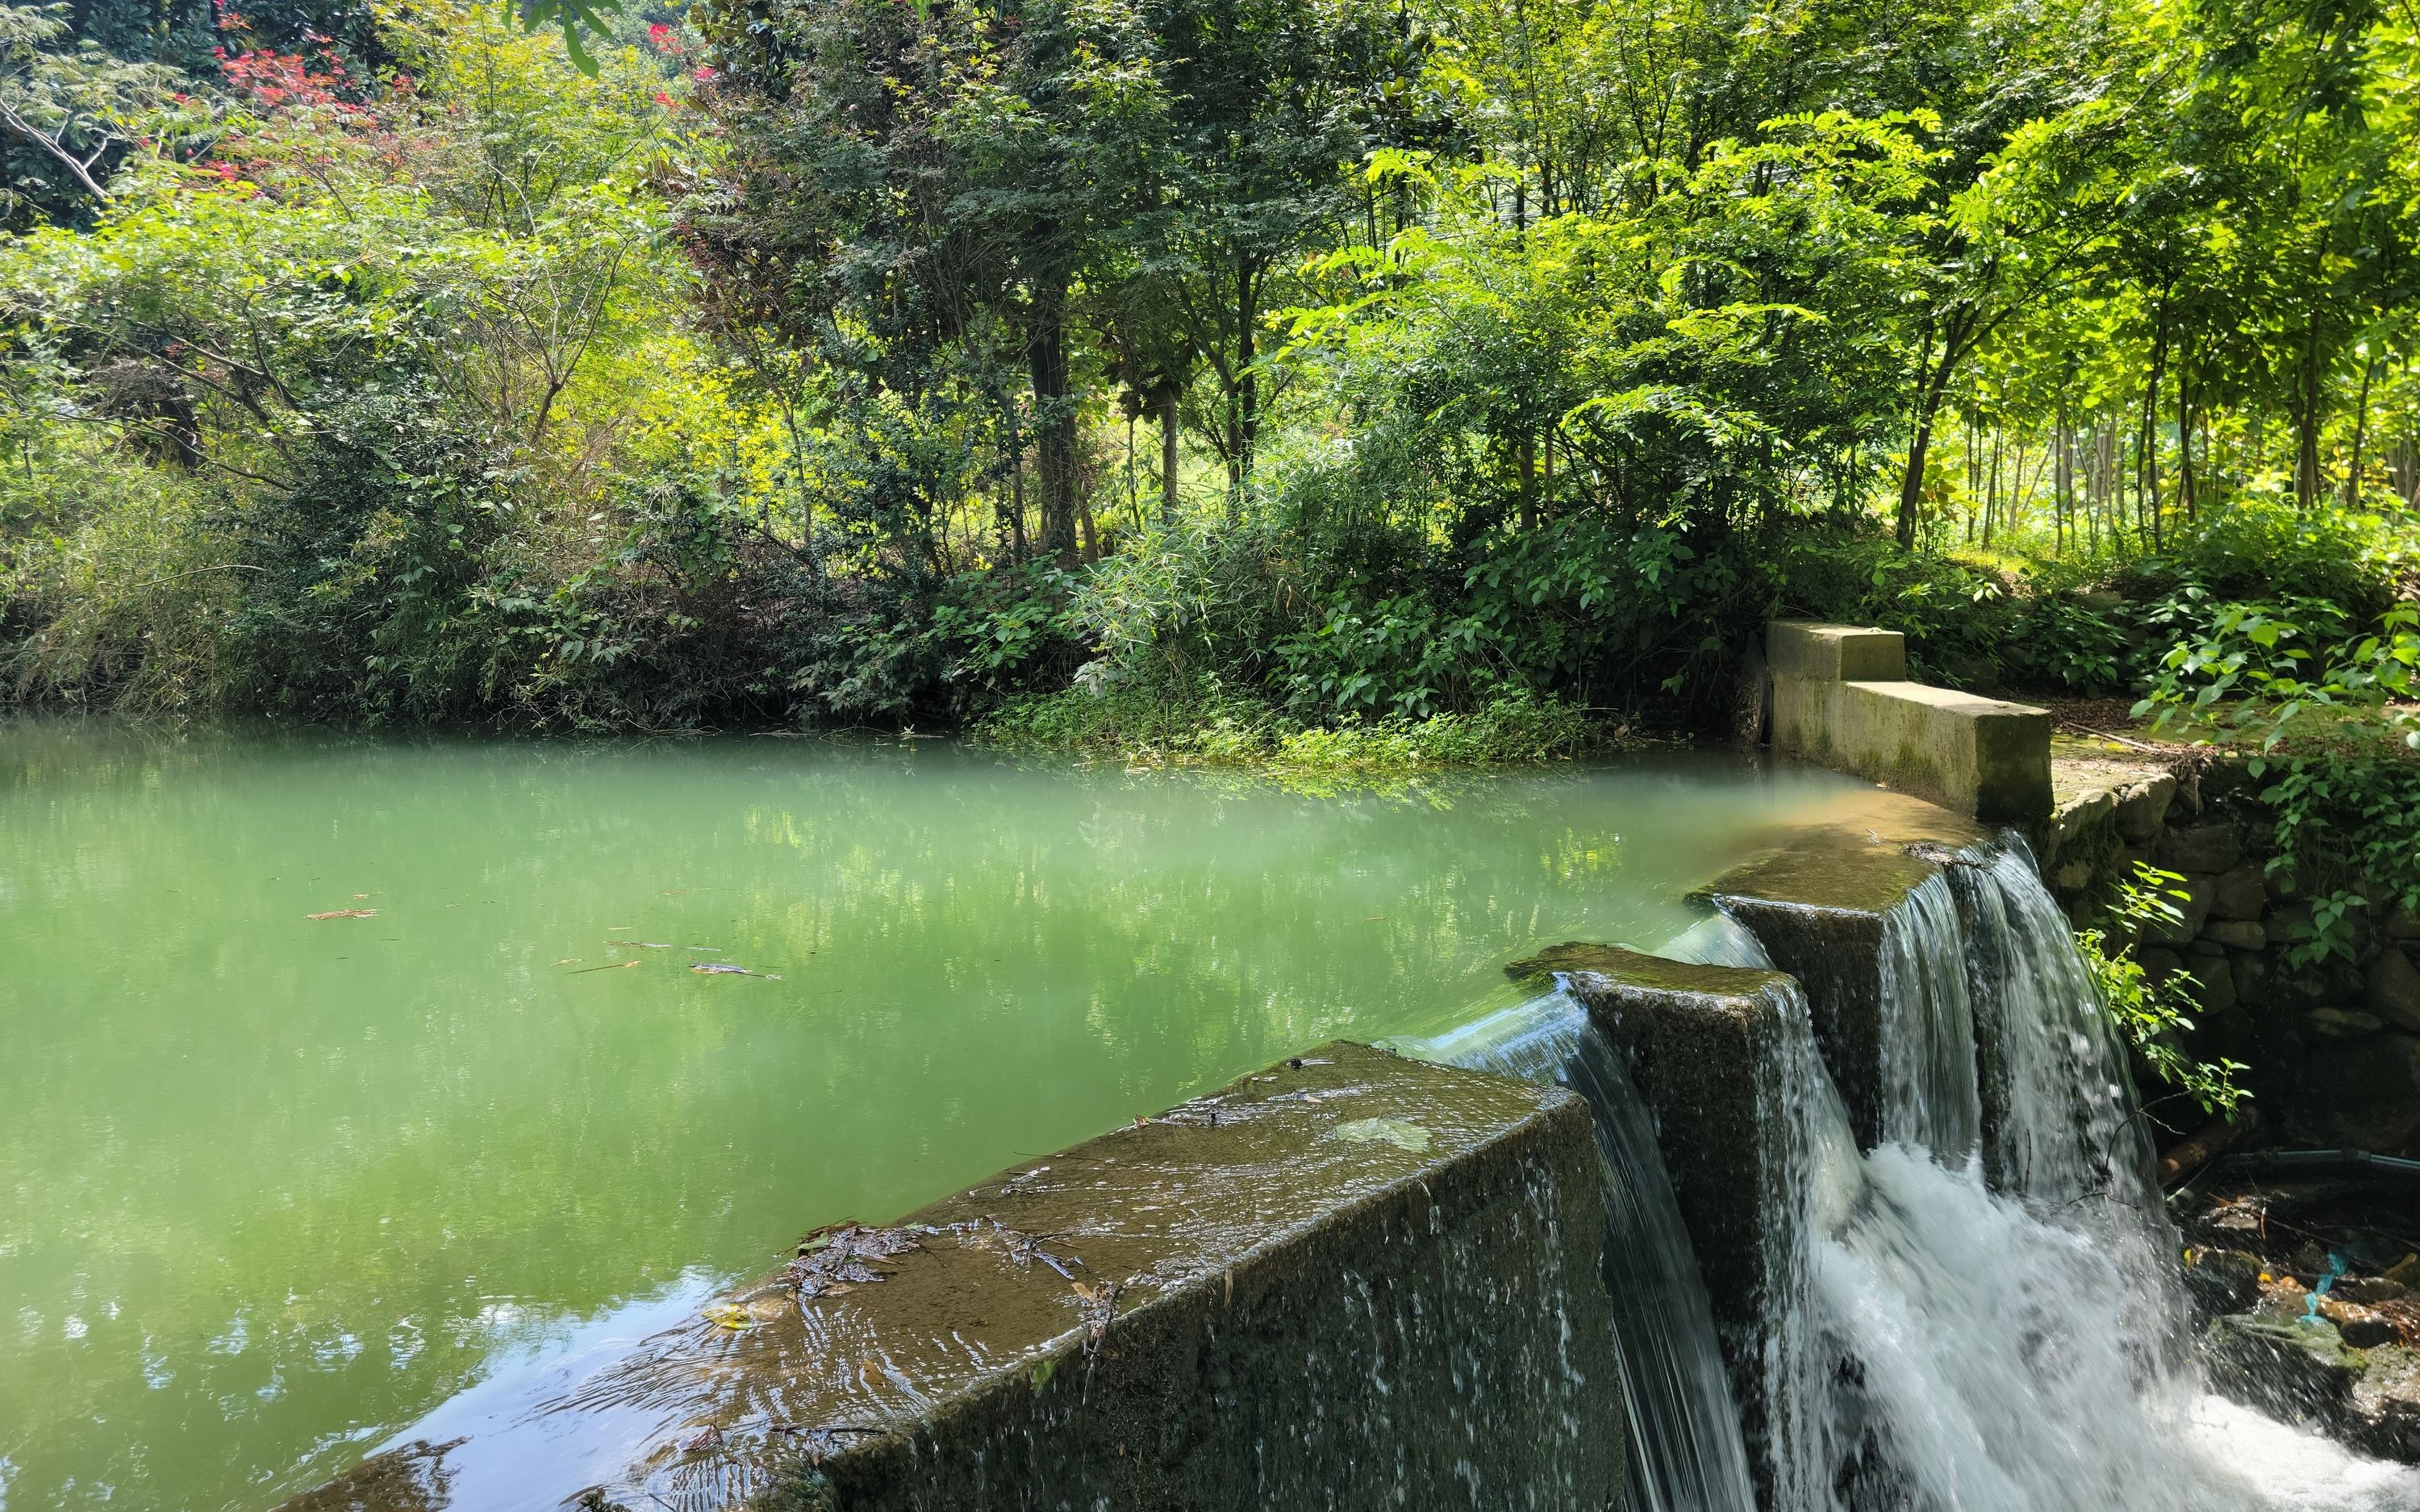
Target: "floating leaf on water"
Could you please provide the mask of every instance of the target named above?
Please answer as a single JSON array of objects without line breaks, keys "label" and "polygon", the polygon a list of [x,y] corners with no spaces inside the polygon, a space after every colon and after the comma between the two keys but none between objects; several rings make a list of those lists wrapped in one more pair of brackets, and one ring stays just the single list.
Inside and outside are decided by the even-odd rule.
[{"label": "floating leaf on water", "polygon": [[1355,1120],[1340,1124],[1331,1131],[1334,1137],[1356,1143],[1386,1143],[1414,1153],[1426,1153],[1431,1147],[1432,1135],[1428,1128],[1402,1119],[1382,1117]]},{"label": "floating leaf on water", "polygon": [[690,968],[692,972],[700,974],[751,976],[754,974],[740,966],[722,963],[692,963]]},{"label": "floating leaf on water", "polygon": [[555,966],[577,964],[582,958],[566,958],[551,964]]},{"label": "floating leaf on water", "polygon": [[705,1308],[703,1315],[706,1321],[725,1329],[735,1331],[747,1331],[756,1326],[756,1320],[742,1305],[726,1302]]},{"label": "floating leaf on water", "polygon": [[357,901],[365,901],[370,898],[372,895],[366,892],[358,892],[352,895],[353,899]]},{"label": "floating leaf on water", "polygon": [[585,967],[567,974],[576,975],[600,971],[636,967],[642,964],[638,959],[611,964],[595,967]]},{"label": "floating leaf on water", "polygon": [[720,1429],[712,1425],[706,1425],[695,1429],[679,1440],[677,1445],[678,1452],[685,1454],[693,1454],[721,1446],[723,1440]]},{"label": "floating leaf on water", "polygon": [[604,942],[610,946],[650,949],[674,949],[670,944],[640,941],[626,939],[610,939]]},{"label": "floating leaf on water", "polygon": [[372,918],[377,916],[378,909],[347,908],[309,914],[304,917],[315,921],[330,919]]}]

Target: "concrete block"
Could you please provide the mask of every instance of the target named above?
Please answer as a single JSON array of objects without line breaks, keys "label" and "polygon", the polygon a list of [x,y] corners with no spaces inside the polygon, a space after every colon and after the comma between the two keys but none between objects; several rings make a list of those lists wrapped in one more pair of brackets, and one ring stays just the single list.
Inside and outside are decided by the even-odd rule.
[{"label": "concrete block", "polygon": [[1776,748],[1888,784],[1993,824],[2033,825],[2052,811],[2049,715],[2040,709],[1901,681],[1826,681],[1802,677],[1776,677],[1772,737]]},{"label": "concrete block", "polygon": [[1904,638],[1900,632],[1805,621],[1776,620],[1768,625],[1765,657],[1773,677],[1838,681],[1871,680],[1893,681],[1906,678]]},{"label": "concrete block", "polygon": [[1625,1059],[1653,1116],[1659,1141],[1707,1288],[1725,1360],[1748,1441],[1751,1463],[1768,1501],[1763,1355],[1775,1306],[1787,1299],[1787,1278],[1772,1272],[1781,1248],[1763,1242],[1761,1215],[1790,1210],[1782,1193],[1790,1166],[1783,1131],[1789,1119],[1760,1117],[1761,1101],[1775,1093],[1763,1081],[1776,1062],[1785,976],[1761,970],[1683,964],[1605,946],[1560,946],[1528,965],[1567,973],[1573,992]]},{"label": "concrete block", "polygon": [[289,1504],[291,1512],[425,1507],[381,1489],[439,1485],[449,1505],[919,1512],[1112,1506],[1198,1512],[1280,1506],[1465,1509],[1479,1505],[1620,1508],[1624,1499],[1624,1421],[1604,1274],[1599,1162],[1587,1106],[1576,1095],[1336,1043],[1135,1125],[991,1179],[903,1219],[867,1268],[810,1297],[790,1268],[516,1410],[489,1414],[471,1437],[430,1435]]},{"label": "concrete block", "polygon": [[2265,929],[2257,920],[2221,918],[2214,916],[2204,926],[2199,938],[2236,949],[2257,950],[2264,948],[2267,942]]},{"label": "concrete block", "polygon": [[1798,980],[1807,995],[1819,1049],[1842,1096],[1862,1149],[1878,1142],[1882,1090],[1881,950],[1885,917],[1905,901],[1908,894],[1940,870],[1935,862],[1898,848],[1821,838],[1726,872],[1699,895],[1752,932],[1778,968]]}]

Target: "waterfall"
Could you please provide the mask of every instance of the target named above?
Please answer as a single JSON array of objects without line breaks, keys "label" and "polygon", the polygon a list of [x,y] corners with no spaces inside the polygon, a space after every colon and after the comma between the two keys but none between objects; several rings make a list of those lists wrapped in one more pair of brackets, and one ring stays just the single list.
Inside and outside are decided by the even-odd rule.
[{"label": "waterfall", "polygon": [[2148,1173],[2148,1136],[2128,1112],[2123,1055],[2059,915],[2018,841],[1962,856],[1951,884],[1920,887],[1885,930],[1884,1023],[1897,1048],[1884,1068],[1883,1144],[1860,1154],[1797,994],[1787,994],[1759,1095],[1785,1171],[1766,1210],[1767,1271],[1776,1279],[1764,1319],[1774,1504],[1788,1512],[2094,1512],[2103,1509],[2409,1508],[2420,1505],[2420,1477],[2269,1425],[2270,1438],[2294,1446],[2254,1467],[2233,1462],[2244,1414],[2208,1399],[2190,1367],[2173,1274],[2175,1240]]},{"label": "waterfall", "polygon": [[[1752,1512],[1755,1497],[1736,1408],[1721,1361],[1710,1305],[1647,1110],[1623,1064],[1570,995],[1560,988],[1435,1039],[1403,1046],[1406,1053],[1524,1079],[1566,1084],[1587,1099],[1594,1115],[1606,1222],[1606,1281],[1614,1302],[1619,1359],[1628,1419],[1633,1504],[1644,1512]],[[1691,932],[1693,946],[1735,956],[1755,944],[1733,925]]]},{"label": "waterfall", "polygon": [[1924,1148],[1944,1164],[1957,1165],[1979,1151],[1981,1114],[1967,958],[1959,924],[1957,901],[1943,875],[1927,878],[1885,919],[1880,952],[1882,1138],[1904,1146]]}]

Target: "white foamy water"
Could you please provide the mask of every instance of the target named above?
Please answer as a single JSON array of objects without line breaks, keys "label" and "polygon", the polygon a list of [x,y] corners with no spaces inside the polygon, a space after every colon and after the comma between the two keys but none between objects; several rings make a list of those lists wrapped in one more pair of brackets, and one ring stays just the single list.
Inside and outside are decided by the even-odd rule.
[{"label": "white foamy water", "polygon": [[[2208,1395],[2192,1358],[2174,1270],[2178,1242],[2148,1175],[2149,1148],[2123,1090],[2124,1057],[2057,912],[2021,847],[2011,843],[1953,870],[1961,907],[1950,914],[1928,883],[1887,933],[1884,1023],[1902,1042],[1885,1071],[1885,1131],[1934,1131],[1949,1149],[1905,1137],[1861,1154],[1816,1047],[1802,998],[1789,993],[1769,1086],[1781,1101],[1769,1114],[1792,1172],[1770,1261],[1784,1281],[1767,1325],[1776,1439],[1768,1447],[1779,1506],[1836,1512],[2076,1512],[2164,1508],[2214,1512],[2420,1510],[2420,1472],[2370,1459]],[[1982,1102],[1999,1112],[1993,1138],[1969,1139],[1962,1096],[1945,1075],[1960,1064],[1980,1068]],[[1966,983],[1940,968],[1949,959],[1971,964]]]}]

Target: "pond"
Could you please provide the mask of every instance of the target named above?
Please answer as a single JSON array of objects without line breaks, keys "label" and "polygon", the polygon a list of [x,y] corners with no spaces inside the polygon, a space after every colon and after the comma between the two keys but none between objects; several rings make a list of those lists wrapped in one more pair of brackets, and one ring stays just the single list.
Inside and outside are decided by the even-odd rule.
[{"label": "pond", "polygon": [[0,722],[0,1507],[261,1508],[341,1469],[466,1388],[677,1313],[716,1285],[771,1265],[804,1227],[846,1215],[876,1220],[1324,1041],[1435,1031],[1505,997],[1504,963],[1566,937],[1659,944],[1697,917],[1682,895],[1783,828],[1856,813],[1872,790],[1831,774],[1702,754],[1321,796],[1228,775],[1122,771],[1010,760],[944,745],[740,737],[628,746],[148,733],[99,723]]}]

